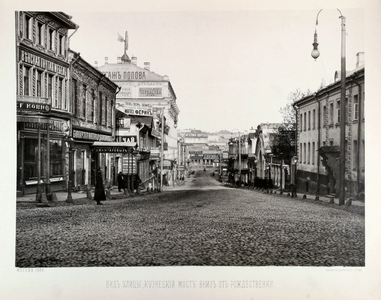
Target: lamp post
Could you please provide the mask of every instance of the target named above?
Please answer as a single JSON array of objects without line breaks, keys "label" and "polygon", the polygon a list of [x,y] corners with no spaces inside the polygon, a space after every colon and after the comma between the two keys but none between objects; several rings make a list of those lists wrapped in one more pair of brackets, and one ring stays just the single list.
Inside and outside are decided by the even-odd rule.
[{"label": "lamp post", "polygon": [[68,138],[65,142],[68,149],[69,154],[68,171],[68,193],[67,197],[66,202],[70,203],[74,203],[71,192],[72,187],[73,173],[73,156],[72,141],[73,141],[72,138]]},{"label": "lamp post", "polygon": [[293,176],[294,174],[293,178],[294,182],[292,183],[294,184],[292,193],[292,197],[297,197],[297,167],[298,157],[296,156],[295,155],[293,160],[294,164],[294,169]]},{"label": "lamp post", "polygon": [[[341,89],[340,112],[340,170],[339,177],[340,186],[339,201],[339,205],[343,205],[345,200],[345,128],[346,124],[345,119],[346,114],[345,110],[346,94],[346,54],[345,50],[346,40],[346,23],[345,25],[346,18],[344,17],[339,9],[337,9],[340,14],[341,22]],[[316,28],[315,30],[313,48],[311,55],[315,60],[319,57],[320,53],[318,49],[317,36]],[[322,9],[318,13],[316,19],[316,25],[318,25],[318,17]]]},{"label": "lamp post", "polygon": [[255,183],[257,182],[255,182],[257,175],[257,159],[255,156],[254,161],[254,173],[253,186],[256,187]]}]

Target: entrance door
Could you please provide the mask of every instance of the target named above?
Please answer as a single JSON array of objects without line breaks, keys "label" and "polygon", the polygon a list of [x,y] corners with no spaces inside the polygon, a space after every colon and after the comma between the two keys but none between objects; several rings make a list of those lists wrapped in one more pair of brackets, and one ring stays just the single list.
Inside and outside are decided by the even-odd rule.
[{"label": "entrance door", "polygon": [[97,155],[96,153],[92,153],[91,158],[91,185],[94,186],[95,186],[96,167],[96,155]]}]

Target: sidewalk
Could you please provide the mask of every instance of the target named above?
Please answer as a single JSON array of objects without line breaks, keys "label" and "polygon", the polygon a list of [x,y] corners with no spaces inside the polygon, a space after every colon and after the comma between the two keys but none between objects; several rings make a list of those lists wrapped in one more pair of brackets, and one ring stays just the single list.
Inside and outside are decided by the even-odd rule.
[{"label": "sidewalk", "polygon": [[[17,203],[22,203],[33,202],[38,203],[40,202],[36,202],[36,194],[28,194],[30,195],[25,195],[21,197],[17,197],[16,199]],[[87,192],[85,191],[73,191],[71,194],[72,199],[75,200],[83,199],[87,199]],[[117,187],[115,186],[110,189],[110,193],[112,197],[119,198],[127,197],[129,196],[124,194],[124,191],[120,192],[119,192]],[[55,193],[57,197],[57,201],[62,202],[66,201],[68,197],[68,192],[66,191],[56,191],[58,192],[53,192]],[[92,197],[94,197],[94,190],[89,191],[91,192]],[[47,201],[50,202],[52,201]]]},{"label": "sidewalk", "polygon": [[[19,197],[17,197],[16,200],[17,203],[42,203],[40,202],[36,202],[36,194],[30,194]],[[113,186],[110,190],[110,194],[113,199],[120,199],[129,197],[131,195],[125,195],[123,189],[120,193],[117,186]],[[87,199],[87,191],[73,191],[71,194],[72,199],[75,200]],[[55,192],[58,202],[65,202],[68,197],[68,191],[58,191]],[[163,191],[176,189],[178,187],[184,185],[185,181],[179,181],[173,186],[163,186]],[[141,190],[140,193],[142,195],[147,194],[147,190]],[[94,196],[94,189],[91,189],[91,193],[92,199]],[[136,193],[135,193],[132,195],[140,195]],[[52,201],[48,201],[49,203]]]},{"label": "sidewalk", "polygon": [[[306,199],[313,200],[317,199],[315,194],[299,193],[301,192],[297,193],[297,197],[302,200],[305,194],[306,198]],[[317,201],[321,201],[329,203],[330,202],[332,197],[331,197],[324,195],[319,195],[319,200]],[[364,201],[356,200],[352,200],[352,201],[351,205],[356,206],[364,207],[365,205]],[[339,199],[337,198],[333,198],[334,203],[338,205],[339,203]],[[277,189],[273,191],[276,191],[278,195],[279,192],[280,194],[280,189]],[[288,195],[289,192],[287,192],[283,191],[283,195]]]}]

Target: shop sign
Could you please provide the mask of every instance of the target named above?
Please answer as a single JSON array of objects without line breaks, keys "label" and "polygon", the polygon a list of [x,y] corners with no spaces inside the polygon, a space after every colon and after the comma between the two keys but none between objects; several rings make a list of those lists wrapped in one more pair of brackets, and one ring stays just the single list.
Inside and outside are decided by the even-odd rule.
[{"label": "shop sign", "polygon": [[39,56],[21,50],[20,57],[22,62],[25,62],[34,66],[36,66],[43,69],[65,76],[67,75],[67,68],[47,60]]},{"label": "shop sign", "polygon": [[118,136],[117,138],[117,142],[132,142],[136,143],[137,141],[137,137],[135,136]]},{"label": "shop sign", "polygon": [[162,88],[156,88],[140,87],[139,90],[139,97],[162,97]]},{"label": "shop sign", "polygon": [[62,121],[54,120],[46,120],[42,119],[40,123],[39,121],[34,119],[35,120],[31,121],[17,122],[22,124],[23,129],[36,129],[40,128],[42,130],[46,130],[49,128],[50,131],[57,132],[62,132],[66,131],[66,122]]},{"label": "shop sign", "polygon": [[160,156],[160,152],[159,148],[155,147],[155,148],[153,147],[151,148],[150,149],[150,160],[159,160],[161,155]]},{"label": "shop sign", "polygon": [[112,141],[112,136],[105,135],[91,132],[79,130],[73,130],[73,138],[89,140],[98,141]]},{"label": "shop sign", "polygon": [[137,172],[137,158],[131,155],[126,155],[128,156],[123,156],[122,161],[122,173],[125,174],[136,174]]},{"label": "shop sign", "polygon": [[111,79],[112,80],[146,80],[146,71],[126,71],[124,72],[114,71],[112,72],[106,72],[102,73],[105,74],[107,78]]},{"label": "shop sign", "polygon": [[152,136],[157,138],[161,138],[161,133],[157,130],[154,128],[151,129],[151,134]]},{"label": "shop sign", "polygon": [[26,111],[43,112],[48,113],[51,109],[51,105],[49,104],[40,103],[28,102],[23,102],[19,101],[21,102],[17,102],[17,110],[20,111]]},{"label": "shop sign", "polygon": [[113,146],[97,146],[92,148],[95,153],[130,153],[132,152],[132,148],[131,147]]},{"label": "shop sign", "polygon": [[152,116],[152,105],[147,103],[141,103],[125,101],[123,105],[125,113],[131,115],[151,116]]}]

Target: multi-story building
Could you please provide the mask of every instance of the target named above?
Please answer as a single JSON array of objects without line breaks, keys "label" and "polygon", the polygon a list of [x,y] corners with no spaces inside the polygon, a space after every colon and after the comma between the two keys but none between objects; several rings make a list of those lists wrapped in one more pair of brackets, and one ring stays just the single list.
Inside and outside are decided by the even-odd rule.
[{"label": "multi-story building", "polygon": [[49,195],[52,191],[60,190],[66,186],[68,153],[65,141],[70,132],[72,106],[70,101],[68,52],[70,37],[69,30],[77,30],[78,26],[72,21],[70,16],[61,12],[47,12],[17,11],[15,15],[16,21],[16,50],[17,110],[17,195],[36,193],[38,201],[45,192]]},{"label": "multi-story building", "polygon": [[89,185],[95,185],[96,169],[101,166],[105,182],[115,182],[115,174],[113,166],[115,153],[113,153],[113,148],[97,147],[96,144],[100,142],[114,142],[115,138],[115,100],[118,90],[118,86],[82,58],[79,53],[69,50],[70,64],[71,95],[72,117],[72,131],[70,135],[72,138],[71,150],[74,159],[71,168],[74,172],[72,180],[73,186],[78,188],[87,189]]},{"label": "multi-story building", "polygon": [[116,158],[117,169],[127,175],[132,176],[138,175],[141,182],[154,184],[154,179],[159,179],[158,172],[161,168],[160,155],[163,144],[163,174],[165,183],[172,184],[176,178],[178,153],[177,127],[178,117],[180,111],[176,102],[177,98],[168,76],[159,75],[151,71],[149,62],[144,62],[144,68],[138,66],[136,57],[129,58],[125,51],[123,56],[117,59],[117,63],[108,63],[107,57],[104,65],[98,67],[99,71],[122,88],[116,97],[117,121],[116,141],[120,143],[133,142],[137,143],[139,155],[120,154]]},{"label": "multi-story building", "polygon": [[339,77],[339,72],[335,72],[335,82],[321,89],[314,94],[303,98],[294,103],[297,113],[297,151],[298,155],[297,174],[297,185],[299,189],[320,194],[333,194],[337,196],[340,190],[339,165],[340,147],[345,147],[345,185],[348,197],[363,197],[364,193],[365,168],[364,151],[365,144],[364,129],[365,122],[364,107],[365,96],[364,89],[364,53],[358,53],[356,68],[346,74],[346,108],[345,145],[340,145],[340,109],[341,81]]}]

